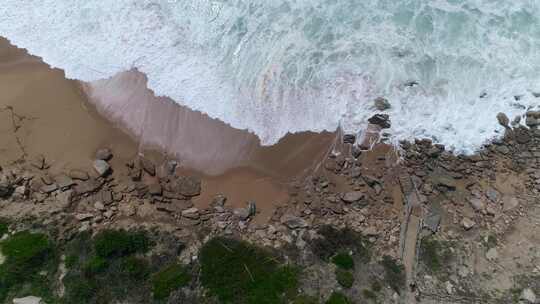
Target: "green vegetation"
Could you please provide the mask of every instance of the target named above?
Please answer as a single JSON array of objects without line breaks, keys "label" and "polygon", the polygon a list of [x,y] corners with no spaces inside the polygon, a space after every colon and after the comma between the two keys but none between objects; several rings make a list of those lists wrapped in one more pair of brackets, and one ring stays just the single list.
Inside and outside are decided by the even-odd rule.
[{"label": "green vegetation", "polygon": [[130,232],[122,230],[106,230],[98,234],[92,239],[90,235],[85,233],[79,235],[69,243],[66,249],[66,265],[68,271],[64,279],[64,283],[66,287],[65,302],[70,303],[111,303],[117,300],[150,303],[150,282],[151,266],[148,259],[139,255],[148,251],[152,244],[143,232]]},{"label": "green vegetation", "polygon": [[363,288],[362,293],[364,297],[365,298],[371,300],[375,300],[377,298],[377,294],[373,291],[369,289],[364,289]]},{"label": "green vegetation", "polygon": [[52,245],[45,234],[36,233],[32,233],[28,231],[23,231],[15,234],[0,244],[2,253],[5,257],[5,261],[0,267],[0,301],[4,301],[9,294],[17,295],[31,292],[48,300],[52,301],[52,296],[49,289],[46,285],[47,277],[39,274],[42,271],[49,273],[55,272],[56,261]]},{"label": "green vegetation", "polygon": [[428,272],[432,274],[436,274],[443,270],[444,265],[448,264],[452,256],[449,249],[450,245],[448,242],[443,242],[433,237],[429,237],[422,239],[420,247],[420,260],[423,265],[426,266]]},{"label": "green vegetation", "polygon": [[354,282],[354,275],[349,271],[342,269],[337,268],[339,269],[336,269],[336,278],[339,284],[344,287],[347,288],[351,288]]},{"label": "green vegetation", "polygon": [[157,273],[152,277],[152,290],[154,298],[160,300],[167,299],[171,292],[181,287],[185,286],[189,283],[191,279],[189,274],[182,265],[178,264],[173,264],[166,267]]},{"label": "green vegetation", "polygon": [[0,218],[0,239],[4,234],[8,233],[9,222],[6,220],[2,218]]},{"label": "green vegetation", "polygon": [[332,257],[332,262],[338,267],[342,269],[349,270],[353,269],[354,267],[354,261],[350,254],[346,252],[341,252]]},{"label": "green vegetation", "polygon": [[381,264],[384,268],[385,272],[385,280],[388,285],[395,291],[399,293],[401,289],[405,287],[406,281],[404,266],[400,264],[395,260],[389,256],[384,256]]},{"label": "green vegetation", "polygon": [[298,272],[295,268],[281,264],[273,255],[259,248],[240,241],[222,238],[214,238],[205,244],[200,252],[201,276],[202,285],[207,288],[210,294],[218,298],[222,303],[249,304],[272,304],[287,303],[292,297],[298,285]]},{"label": "green vegetation", "polygon": [[348,299],[344,294],[337,292],[333,292],[330,297],[326,302],[326,304],[353,304],[353,302]]},{"label": "green vegetation", "polygon": [[319,304],[319,302],[317,298],[315,297],[304,295],[299,295],[293,300],[292,304]]},{"label": "green vegetation", "polygon": [[371,257],[369,248],[370,246],[369,242],[359,233],[347,228],[339,230],[329,226],[324,226],[319,229],[318,233],[323,237],[314,240],[311,246],[313,252],[321,259],[327,261],[338,252],[352,251],[356,259],[362,262],[369,262]]},{"label": "green vegetation", "polygon": [[126,256],[131,254],[147,252],[150,247],[150,241],[143,232],[129,233],[123,230],[105,230],[96,236],[94,242],[94,247],[96,255],[104,258]]}]

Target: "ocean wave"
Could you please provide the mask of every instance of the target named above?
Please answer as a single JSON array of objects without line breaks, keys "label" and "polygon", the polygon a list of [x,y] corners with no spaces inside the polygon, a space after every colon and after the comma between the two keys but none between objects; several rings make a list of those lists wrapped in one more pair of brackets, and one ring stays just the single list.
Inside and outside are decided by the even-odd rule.
[{"label": "ocean wave", "polygon": [[512,117],[540,104],[534,93],[540,92],[540,18],[540,2],[527,0],[403,0],[356,1],[352,0],[277,0],[267,1],[225,0],[221,1],[119,0],[4,0],[0,9],[0,34],[53,66],[64,69],[67,77],[87,81],[109,78],[121,72],[136,69],[147,75],[149,88],[158,96],[167,96],[179,103],[219,119],[236,128],[249,130],[258,135],[263,144],[273,144],[286,134],[308,130],[314,131],[333,130],[340,126],[350,133],[364,128],[367,118],[374,114],[373,98],[385,96],[391,104],[392,133],[395,140],[423,137],[431,138],[458,152],[470,153],[502,132],[494,116],[502,111]]}]

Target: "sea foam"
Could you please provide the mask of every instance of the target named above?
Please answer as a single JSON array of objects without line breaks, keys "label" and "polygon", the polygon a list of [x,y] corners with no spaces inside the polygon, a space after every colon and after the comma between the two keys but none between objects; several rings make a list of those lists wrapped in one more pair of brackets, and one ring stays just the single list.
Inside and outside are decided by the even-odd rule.
[{"label": "sea foam", "polygon": [[0,9],[0,34],[31,53],[39,56],[52,66],[64,69],[67,77],[87,81],[107,79],[121,72],[136,69],[147,75],[149,88],[157,95],[170,97],[177,102],[221,120],[236,128],[249,130],[258,135],[264,145],[273,144],[288,132],[334,130],[340,126],[348,132],[355,132],[365,127],[367,118],[374,114],[373,98],[385,96],[391,104],[392,133],[395,140],[428,137],[458,152],[470,153],[502,132],[494,116],[499,112],[506,112],[511,118],[540,103],[535,93],[540,92],[540,34],[540,1],[522,0],[388,0],[368,1],[346,0],[273,0],[269,1],[227,0],[219,1],[197,0],[3,0]]}]

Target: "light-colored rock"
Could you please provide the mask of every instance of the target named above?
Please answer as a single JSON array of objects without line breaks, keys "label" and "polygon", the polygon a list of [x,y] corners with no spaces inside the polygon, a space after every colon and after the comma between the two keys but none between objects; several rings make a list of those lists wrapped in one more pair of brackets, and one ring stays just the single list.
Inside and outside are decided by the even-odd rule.
[{"label": "light-colored rock", "polygon": [[461,223],[463,227],[465,230],[469,230],[475,226],[476,224],[472,219],[465,217],[464,216]]},{"label": "light-colored rock", "polygon": [[495,261],[498,257],[498,253],[496,249],[496,248],[493,247],[488,250],[486,254],[486,258],[490,261]]},{"label": "light-colored rock", "polygon": [[80,221],[84,221],[92,218],[93,216],[93,214],[89,213],[80,213],[75,215],[75,218]]},{"label": "light-colored rock", "polygon": [[351,191],[353,192],[348,192],[343,195],[342,200],[347,203],[353,203],[358,201],[362,199],[365,195],[363,192],[359,191]]},{"label": "light-colored rock", "polygon": [[96,152],[96,159],[101,160],[107,161],[107,160],[111,159],[113,155],[112,154],[111,150],[107,148],[103,148],[105,149],[101,149]]},{"label": "light-colored rock", "polygon": [[193,207],[182,211],[182,216],[191,219],[199,219],[200,215],[199,216],[199,211],[197,208]]},{"label": "light-colored rock", "polygon": [[513,196],[507,195],[506,195],[502,197],[503,211],[509,211],[519,206],[519,202],[517,198]]},{"label": "light-colored rock", "polygon": [[110,166],[106,161],[98,159],[94,161],[93,166],[96,171],[100,176],[104,176],[105,175],[109,172],[110,168]]},{"label": "light-colored rock", "polygon": [[14,298],[13,300],[13,304],[43,304],[42,299],[38,297],[32,296],[26,296],[28,297],[20,298]]},{"label": "light-colored rock", "polygon": [[294,216],[286,214],[281,217],[281,223],[282,223],[291,229],[307,228],[310,225],[304,219]]},{"label": "light-colored rock", "polygon": [[479,211],[481,211],[485,209],[486,208],[486,204],[483,199],[476,198],[472,197],[474,198],[470,198],[469,201],[474,210]]},{"label": "light-colored rock", "polygon": [[94,203],[94,208],[99,211],[104,211],[105,209],[105,207],[103,203],[99,201],[98,201]]},{"label": "light-colored rock", "polygon": [[520,296],[520,300],[527,301],[525,302],[533,304],[537,303],[537,297],[533,290],[529,288],[525,288],[522,292]]}]

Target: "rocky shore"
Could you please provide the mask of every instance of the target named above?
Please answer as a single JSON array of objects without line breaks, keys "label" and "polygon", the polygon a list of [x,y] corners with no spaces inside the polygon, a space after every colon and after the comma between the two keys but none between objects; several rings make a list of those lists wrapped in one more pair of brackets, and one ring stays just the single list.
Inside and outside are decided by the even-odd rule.
[{"label": "rocky shore", "polygon": [[[291,182],[289,186],[289,203],[274,210],[268,222],[255,221],[259,211],[256,201],[246,201],[243,208],[232,207],[226,196],[218,195],[204,206],[194,206],[193,199],[205,191],[200,179],[178,170],[182,160],[168,160],[158,163],[139,155],[122,166],[113,166],[114,151],[104,148],[97,151],[91,160],[94,171],[75,169],[58,174],[50,172],[48,160],[42,156],[29,156],[14,163],[2,165],[0,173],[0,217],[8,220],[10,234],[27,229],[51,232],[57,244],[65,244],[81,233],[95,234],[110,229],[159,231],[186,245],[177,259],[187,265],[197,264],[200,247],[215,236],[241,240],[280,252],[284,259],[303,268],[298,290],[324,304],[333,292],[338,292],[356,303],[539,303],[540,299],[540,172],[540,112],[529,111],[522,121],[509,119],[502,113],[496,117],[506,130],[503,138],[487,145],[480,152],[469,156],[455,155],[428,140],[401,143],[398,148],[385,144],[384,130],[391,122],[387,115],[379,114],[370,119],[369,132],[358,138],[350,134],[344,135],[342,149],[329,155],[321,167],[307,178]],[[350,252],[355,261],[355,268],[349,271],[354,283],[344,285],[334,264],[327,261],[337,252],[325,254],[326,247],[341,246],[349,236],[344,230],[359,236],[371,254],[369,260],[362,255],[357,243]],[[403,282],[388,281],[388,262],[396,261],[398,275],[402,268]],[[337,243],[320,243],[333,234]],[[192,293],[204,293],[200,286],[191,286]],[[379,99],[375,104],[383,110],[384,102]]]}]

